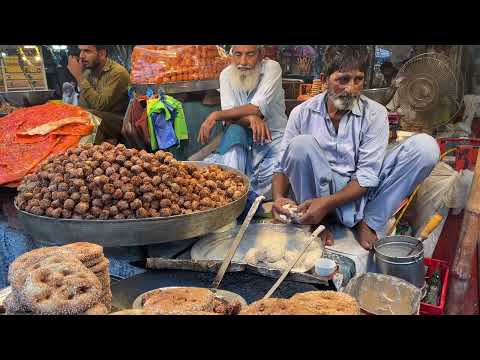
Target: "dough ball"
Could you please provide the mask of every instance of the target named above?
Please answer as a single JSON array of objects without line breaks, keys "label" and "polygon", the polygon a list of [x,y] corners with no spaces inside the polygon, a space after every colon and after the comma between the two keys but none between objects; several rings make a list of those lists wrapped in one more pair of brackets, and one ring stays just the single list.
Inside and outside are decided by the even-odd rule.
[{"label": "dough ball", "polygon": [[267,253],[265,261],[269,263],[274,263],[281,260],[284,257],[285,251],[283,244],[273,242],[269,245],[271,246],[266,247]]},{"label": "dough ball", "polygon": [[256,248],[250,248],[246,253],[244,257],[244,262],[252,265],[256,265],[257,263],[257,252],[258,252]]},{"label": "dough ball", "polygon": [[264,246],[261,246],[257,248],[257,255],[256,253],[257,259],[257,263],[263,262],[267,259],[268,255],[268,247]]},{"label": "dough ball", "polygon": [[286,250],[284,256],[284,260],[288,263],[286,264],[291,264],[296,258],[296,256],[298,256],[296,252],[290,250]]}]

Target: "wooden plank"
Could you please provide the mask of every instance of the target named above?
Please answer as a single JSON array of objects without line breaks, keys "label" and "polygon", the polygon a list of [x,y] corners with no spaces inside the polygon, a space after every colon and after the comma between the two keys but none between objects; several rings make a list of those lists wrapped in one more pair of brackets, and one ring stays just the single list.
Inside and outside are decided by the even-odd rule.
[{"label": "wooden plank", "polygon": [[476,251],[480,230],[480,152],[479,152],[474,170],[474,174],[467,203],[465,210],[459,239],[452,268],[449,288],[447,298],[447,314],[474,314],[478,313],[478,300],[472,304],[465,301],[465,297],[471,287],[472,277],[472,273],[476,272],[476,266],[473,266],[476,256]]},{"label": "wooden plank", "polygon": [[[204,272],[217,272],[220,267],[222,263],[221,261],[209,260],[188,260],[176,259],[154,258],[147,258],[146,264],[146,268],[151,269],[161,270],[165,269],[184,270]],[[246,266],[241,264],[232,263],[228,269],[228,272],[237,272],[245,270]]]}]

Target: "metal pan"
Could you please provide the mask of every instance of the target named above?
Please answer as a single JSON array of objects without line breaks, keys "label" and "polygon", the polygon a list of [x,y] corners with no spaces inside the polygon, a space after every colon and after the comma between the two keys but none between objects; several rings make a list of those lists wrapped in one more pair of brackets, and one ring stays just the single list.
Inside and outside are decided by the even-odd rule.
[{"label": "metal pan", "polygon": [[420,304],[422,297],[422,291],[408,282],[402,279],[392,276],[375,273],[364,273],[353,277],[343,291],[355,298],[358,302],[362,311],[367,314],[380,315],[415,315],[419,313]]},{"label": "metal pan", "polygon": [[[247,177],[235,169],[225,166],[219,166],[223,169],[228,170],[242,177],[247,189],[245,193],[241,198],[222,207],[190,214],[179,215],[162,218],[154,218],[123,220],[90,220],[58,219],[42,216],[37,216],[21,210],[15,205],[18,212],[18,217],[26,232],[30,234],[37,243],[42,246],[61,245],[81,241],[87,241],[98,244],[104,247],[133,246],[157,244],[179,240],[189,239],[207,234],[232,222],[240,215],[245,206],[250,185]],[[201,162],[192,162],[188,161],[183,163],[195,164],[200,167],[205,167],[212,164]]]},{"label": "metal pan", "polygon": [[[242,308],[247,306],[247,303],[244,298],[237,294],[226,290],[215,289],[215,297],[224,300],[230,304],[236,301],[240,303]],[[186,288],[184,287],[163,287],[146,292],[138,296],[134,301],[132,305],[132,309],[143,309],[143,298],[147,295],[151,293],[163,290],[169,289]]]}]

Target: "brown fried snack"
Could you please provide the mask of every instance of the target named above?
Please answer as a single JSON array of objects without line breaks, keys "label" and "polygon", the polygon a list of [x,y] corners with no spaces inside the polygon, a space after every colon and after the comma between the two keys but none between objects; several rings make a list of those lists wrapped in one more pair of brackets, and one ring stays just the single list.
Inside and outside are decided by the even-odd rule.
[{"label": "brown fried snack", "polygon": [[162,314],[179,314],[190,311],[203,311],[212,312],[214,303],[214,294],[209,289],[199,288],[176,288],[172,289],[167,289],[159,290],[150,294],[143,301],[143,309],[150,310]]},{"label": "brown fried snack", "polygon": [[[191,164],[187,165],[175,160],[172,154],[160,151],[154,154],[128,149],[123,145],[112,147],[104,143],[100,145],[92,145],[89,149],[79,146],[70,150],[79,154],[59,155],[47,159],[38,172],[25,177],[20,185],[16,203],[22,210],[43,216],[76,220],[116,220],[173,216],[218,208],[244,196],[247,190],[247,185],[239,175],[215,166],[202,167]],[[167,200],[171,203],[167,203],[159,204],[163,200]],[[127,209],[132,213],[126,214]]]},{"label": "brown fried snack", "polygon": [[108,272],[109,266],[109,261],[108,259],[104,257],[102,261],[95,265],[91,267],[89,267],[90,270],[95,273],[101,273]]},{"label": "brown fried snack", "polygon": [[48,247],[36,249],[21,255],[18,257],[10,264],[8,274],[8,279],[13,289],[20,290],[23,286],[26,278],[32,267],[37,265],[40,262],[52,256],[61,257],[65,260],[73,262],[77,261],[81,264],[74,255],[60,247],[55,246],[53,247]]},{"label": "brown fried snack", "polygon": [[122,310],[112,313],[108,314],[110,315],[155,315],[155,313],[151,311],[144,309],[124,309],[126,310]]},{"label": "brown fried snack", "polygon": [[240,315],[312,315],[315,313],[302,304],[298,304],[288,299],[268,298],[270,299],[263,299],[255,302],[249,305],[245,308],[241,310]]},{"label": "brown fried snack", "polygon": [[311,311],[318,315],[360,315],[360,307],[356,299],[345,293],[332,291],[311,291],[308,292],[296,294],[289,300],[305,306]]},{"label": "brown fried snack", "polygon": [[99,302],[103,304],[108,308],[106,309],[110,310],[112,306],[112,294],[110,288],[106,289],[105,289],[99,301]]},{"label": "brown fried snack", "polygon": [[42,314],[56,314],[60,315],[79,314],[84,312],[99,302],[102,291],[100,283],[96,276],[84,266],[75,262],[64,262],[46,265],[30,272],[20,293],[21,297],[25,302],[35,313]]},{"label": "brown fried snack", "polygon": [[104,256],[100,256],[100,257],[93,259],[89,261],[83,262],[84,266],[85,266],[90,269],[92,267],[96,265],[97,265],[102,262],[105,258]]},{"label": "brown fried snack", "polygon": [[88,309],[82,314],[87,315],[107,315],[109,311],[108,310],[106,306],[102,303],[99,303]]},{"label": "brown fried snack", "polygon": [[29,313],[31,312],[30,308],[26,305],[24,303],[20,297],[19,293],[16,290],[12,289],[12,291],[5,299],[3,303],[4,309],[5,307],[5,312],[7,315],[11,315],[19,313]]},{"label": "brown fried snack", "polygon": [[214,300],[213,311],[214,313],[224,315],[236,315],[240,313],[241,309],[241,305],[240,303],[236,301],[232,303],[230,303],[225,300],[216,297]]},{"label": "brown fried snack", "polygon": [[86,263],[99,258],[103,257],[103,247],[99,245],[91,243],[85,242],[78,242],[69,244],[63,246],[63,248],[70,251],[74,253],[79,260],[83,263]]}]

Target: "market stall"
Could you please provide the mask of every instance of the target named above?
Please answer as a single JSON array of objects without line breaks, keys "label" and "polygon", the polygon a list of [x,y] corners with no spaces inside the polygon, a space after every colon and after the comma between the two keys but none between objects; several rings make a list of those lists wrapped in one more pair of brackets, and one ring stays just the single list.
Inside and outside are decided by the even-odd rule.
[{"label": "market stall", "polygon": [[[125,116],[123,134],[126,143],[117,145],[83,143],[78,140],[91,125],[84,122],[62,123],[64,119],[86,117],[76,107],[60,108],[50,104],[15,111],[0,121],[5,142],[0,149],[0,165],[11,164],[0,171],[0,185],[19,185],[14,209],[21,232],[31,238],[37,250],[25,249],[9,262],[8,287],[0,291],[0,309],[10,314],[75,314],[249,315],[403,314],[444,314],[451,276],[450,262],[439,254],[440,235],[451,210],[458,212],[465,208],[473,174],[478,144],[473,140],[439,139],[443,160],[397,211],[386,237],[378,241],[371,252],[361,248],[350,230],[340,227],[334,229],[335,245],[326,247],[317,236],[324,229],[296,224],[297,209],[288,207],[290,224],[274,224],[269,213],[252,217],[263,199],[259,196],[241,224],[236,219],[244,209],[250,184],[246,176],[228,167],[208,165],[199,161],[184,161],[191,157],[201,160],[201,149],[194,139],[201,121],[218,106],[218,87],[218,74],[228,62],[220,48],[213,46],[152,46],[137,46],[132,54],[130,103]],[[405,99],[418,80],[410,71],[405,87],[396,90],[395,109],[409,107],[427,109],[414,119],[427,132],[440,125],[429,120],[437,119],[436,101],[441,97],[442,86],[432,87],[440,93],[414,106]],[[461,298],[461,290],[476,280],[475,269],[466,275],[465,265],[473,257],[474,235],[465,230],[459,244],[469,244],[468,255],[458,250],[454,273],[457,283],[452,298]],[[298,79],[284,79],[284,90],[301,102],[326,90],[325,78],[321,77],[308,86]],[[128,274],[126,279],[113,282],[110,275],[118,273],[111,249],[126,249],[138,252],[128,261],[138,272]],[[391,147],[413,133],[397,132],[406,112],[390,111]],[[382,91],[364,91],[366,95],[387,106],[395,93],[387,88]],[[290,59],[288,65],[296,74],[314,63],[306,60],[293,63]],[[458,108],[443,106],[442,126],[457,114]],[[423,66],[422,89],[437,81],[434,73],[425,81],[428,68]],[[471,221],[478,209],[473,198],[467,207]],[[460,97],[459,88],[453,84],[452,97]],[[450,69],[436,57],[441,70]],[[444,83],[454,84],[455,75]],[[164,137],[168,123],[170,138]]]}]

